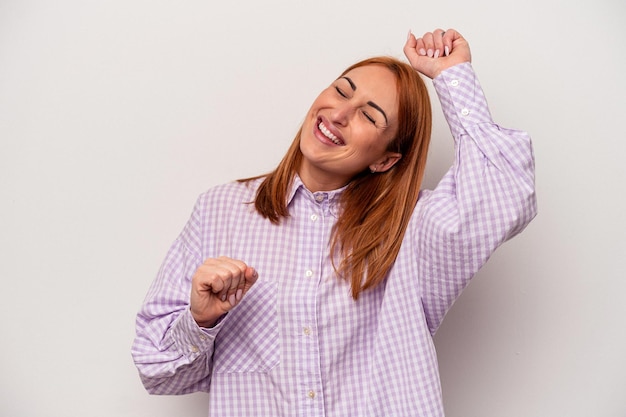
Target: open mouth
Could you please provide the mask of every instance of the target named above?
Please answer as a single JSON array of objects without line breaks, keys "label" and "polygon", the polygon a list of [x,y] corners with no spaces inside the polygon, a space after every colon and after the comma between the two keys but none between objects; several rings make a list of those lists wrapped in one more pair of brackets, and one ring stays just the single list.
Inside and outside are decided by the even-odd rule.
[{"label": "open mouth", "polygon": [[343,146],[346,144],[330,131],[324,124],[321,120],[320,120],[318,124],[318,128],[322,134],[332,142],[337,145],[339,146]]}]

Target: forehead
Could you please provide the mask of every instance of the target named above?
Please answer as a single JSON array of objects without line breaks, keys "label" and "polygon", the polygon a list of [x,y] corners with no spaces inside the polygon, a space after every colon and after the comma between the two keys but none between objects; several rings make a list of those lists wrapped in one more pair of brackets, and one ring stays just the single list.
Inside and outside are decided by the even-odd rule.
[{"label": "forehead", "polygon": [[366,95],[368,100],[372,101],[384,108],[386,112],[397,113],[398,102],[397,93],[397,83],[396,76],[387,68],[381,65],[368,65],[356,68],[347,72],[344,76],[350,78],[354,83],[357,89],[356,92]]}]

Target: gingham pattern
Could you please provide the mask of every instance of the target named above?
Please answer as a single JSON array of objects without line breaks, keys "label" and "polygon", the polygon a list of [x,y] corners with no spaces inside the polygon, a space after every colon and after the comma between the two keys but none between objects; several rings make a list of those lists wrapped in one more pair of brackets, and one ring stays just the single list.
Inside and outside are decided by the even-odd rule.
[{"label": "gingham pattern", "polygon": [[[199,197],[189,222],[171,248],[137,318],[137,334],[132,351],[144,385],[153,394],[179,394],[202,390],[210,393],[209,416],[444,416],[436,357],[432,337],[445,314],[465,286],[499,244],[522,230],[535,214],[532,152],[529,138],[522,132],[504,129],[492,123],[486,103],[470,64],[463,64],[444,71],[434,82],[456,143],[456,162],[435,190],[422,192],[398,257],[384,284],[363,294],[356,302],[351,299],[348,284],[334,276],[329,256],[329,238],[336,216],[339,191],[311,194],[296,177],[289,204],[291,216],[278,227],[258,215],[251,204],[258,182],[247,184],[234,183],[216,187]],[[240,259],[259,270],[259,281],[240,303],[214,329],[199,329],[189,313],[190,277],[203,259],[222,255]]]}]

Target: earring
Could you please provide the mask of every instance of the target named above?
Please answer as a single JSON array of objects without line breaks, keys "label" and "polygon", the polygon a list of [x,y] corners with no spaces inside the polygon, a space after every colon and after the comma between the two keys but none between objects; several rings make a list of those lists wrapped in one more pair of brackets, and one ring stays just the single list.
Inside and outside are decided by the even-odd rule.
[{"label": "earring", "polygon": [[376,173],[376,169],[374,168],[370,168],[370,170],[372,174],[375,173]]}]

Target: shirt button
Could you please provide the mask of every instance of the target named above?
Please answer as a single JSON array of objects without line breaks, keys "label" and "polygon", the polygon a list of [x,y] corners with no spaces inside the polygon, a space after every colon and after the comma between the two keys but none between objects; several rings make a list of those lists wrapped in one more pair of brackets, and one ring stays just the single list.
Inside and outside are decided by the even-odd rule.
[{"label": "shirt button", "polygon": [[311,270],[307,270],[305,273],[306,277],[312,277],[313,275],[313,271]]},{"label": "shirt button", "polygon": [[200,349],[196,346],[190,346],[190,351],[193,353],[197,353],[199,350]]},{"label": "shirt button", "polygon": [[315,196],[315,200],[318,202],[322,202],[324,200],[324,196],[323,194],[319,194]]},{"label": "shirt button", "polygon": [[308,327],[304,327],[303,332],[306,336],[309,336],[311,333],[311,329]]},{"label": "shirt button", "polygon": [[313,221],[316,221],[318,217],[316,214],[312,214],[314,215],[311,215],[310,219]]},{"label": "shirt button", "polygon": [[450,84],[451,86],[455,87],[459,85],[459,81],[455,79],[456,80],[452,80]]},{"label": "shirt button", "polygon": [[207,340],[207,336],[203,334],[200,334],[199,337],[202,341],[206,341]]},{"label": "shirt button", "polygon": [[311,390],[307,394],[310,399],[314,399],[316,395],[315,391]]},{"label": "shirt button", "polygon": [[461,113],[463,116],[467,116],[470,112],[467,108],[465,108],[461,110]]}]

